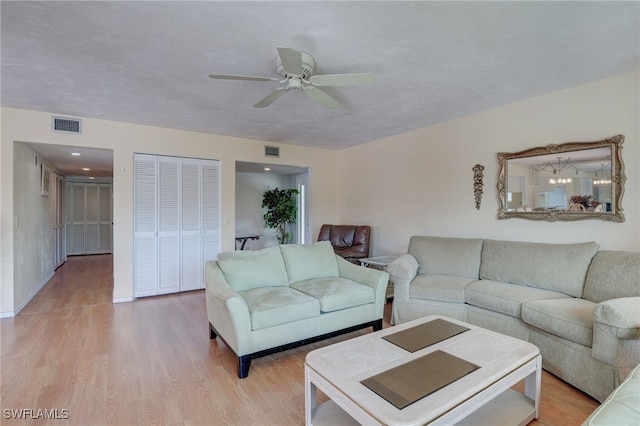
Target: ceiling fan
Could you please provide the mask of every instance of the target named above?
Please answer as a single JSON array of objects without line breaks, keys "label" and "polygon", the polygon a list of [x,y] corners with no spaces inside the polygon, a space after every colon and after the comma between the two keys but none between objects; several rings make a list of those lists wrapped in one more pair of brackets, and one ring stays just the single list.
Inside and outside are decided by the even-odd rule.
[{"label": "ceiling fan", "polygon": [[213,79],[255,81],[271,81],[281,83],[286,83],[286,86],[276,89],[253,106],[257,108],[262,108],[270,105],[291,89],[298,89],[309,98],[328,108],[336,109],[342,107],[341,103],[321,89],[321,87],[340,86],[356,86],[374,84],[375,76],[371,73],[332,74],[322,75],[314,75],[315,60],[310,54],[285,47],[277,47],[278,54],[276,61],[277,71],[284,78],[263,77],[235,75],[210,74],[209,77]]}]

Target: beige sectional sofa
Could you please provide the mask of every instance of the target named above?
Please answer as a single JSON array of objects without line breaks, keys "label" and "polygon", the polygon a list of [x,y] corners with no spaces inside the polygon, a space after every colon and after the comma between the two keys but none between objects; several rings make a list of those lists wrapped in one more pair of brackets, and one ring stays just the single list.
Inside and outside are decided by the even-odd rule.
[{"label": "beige sectional sofa", "polygon": [[640,252],[602,251],[595,242],[572,244],[552,244],[442,237],[412,236],[407,251],[387,267],[394,285],[393,322],[400,323],[433,314],[445,315],[531,342],[540,348],[545,369],[602,402],[640,361]]},{"label": "beige sectional sofa", "polygon": [[237,357],[237,373],[240,378],[247,377],[252,359],[342,333],[371,326],[375,330],[381,330],[386,291],[389,275],[384,272],[355,265],[334,254],[333,248],[329,240],[307,245],[283,245],[256,251],[232,251],[219,254],[217,261],[207,262],[205,266],[206,304],[211,340],[219,336]]}]

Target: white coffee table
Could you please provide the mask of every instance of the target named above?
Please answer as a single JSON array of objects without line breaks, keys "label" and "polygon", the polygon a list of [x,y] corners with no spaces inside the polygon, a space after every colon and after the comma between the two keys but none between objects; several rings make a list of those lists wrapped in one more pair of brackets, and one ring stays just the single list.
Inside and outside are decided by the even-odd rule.
[{"label": "white coffee table", "polygon": [[[419,425],[484,424],[525,425],[538,416],[542,359],[537,347],[527,342],[442,316],[429,316],[312,351],[307,355],[305,365],[305,425],[345,425],[350,424],[383,425]],[[396,407],[363,385],[360,381],[436,350],[440,350],[478,365],[479,369],[402,409]],[[438,318],[465,326],[469,330],[423,349],[411,353],[381,338],[388,335]],[[323,404],[317,404],[316,389],[319,389],[331,399]],[[524,395],[510,388],[524,378],[525,384]]]}]

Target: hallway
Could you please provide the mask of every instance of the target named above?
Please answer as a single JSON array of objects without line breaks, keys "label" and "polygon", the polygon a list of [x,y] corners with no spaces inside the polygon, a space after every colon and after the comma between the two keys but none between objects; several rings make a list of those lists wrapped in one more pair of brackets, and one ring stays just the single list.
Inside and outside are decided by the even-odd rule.
[{"label": "hallway", "polygon": [[20,315],[60,310],[100,304],[113,304],[113,257],[110,253],[103,255],[77,256],[70,256],[64,264],[57,269],[54,276],[25,307],[19,314]]}]

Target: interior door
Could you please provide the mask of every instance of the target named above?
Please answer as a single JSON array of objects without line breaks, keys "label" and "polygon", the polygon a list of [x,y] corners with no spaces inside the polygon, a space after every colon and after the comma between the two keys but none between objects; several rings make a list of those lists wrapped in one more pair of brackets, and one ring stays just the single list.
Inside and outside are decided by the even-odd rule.
[{"label": "interior door", "polygon": [[200,278],[201,286],[204,286],[204,265],[207,261],[216,260],[221,248],[220,231],[221,225],[220,210],[220,169],[218,161],[210,161],[202,160],[202,167],[202,257],[202,261],[200,267],[201,274]]},{"label": "interior door", "polygon": [[94,184],[86,184],[85,189],[85,254],[95,254],[99,253],[99,204],[98,185]]},{"label": "interior door", "polygon": [[179,178],[178,173],[179,163],[177,158],[169,157],[158,157],[158,164],[158,238],[159,262],[159,271],[158,294],[170,293],[179,291],[180,274],[179,241]]},{"label": "interior door", "polygon": [[73,204],[72,225],[73,229],[72,254],[77,255],[82,255],[86,253],[85,238],[85,207],[86,185],[78,183],[73,183]]},{"label": "interior door", "polygon": [[102,184],[98,186],[99,198],[99,253],[112,253],[113,228],[113,223],[112,214],[113,210],[112,205],[112,184]]},{"label": "interior door", "polygon": [[157,295],[158,272],[157,197],[157,156],[136,154],[134,164],[134,277],[135,297]]},{"label": "interior door", "polygon": [[180,225],[181,247],[181,290],[185,291],[202,288],[201,273],[202,266],[201,243],[202,239],[201,232],[201,190],[200,161],[193,159],[183,159],[181,165],[181,195],[180,214],[181,218]]}]

